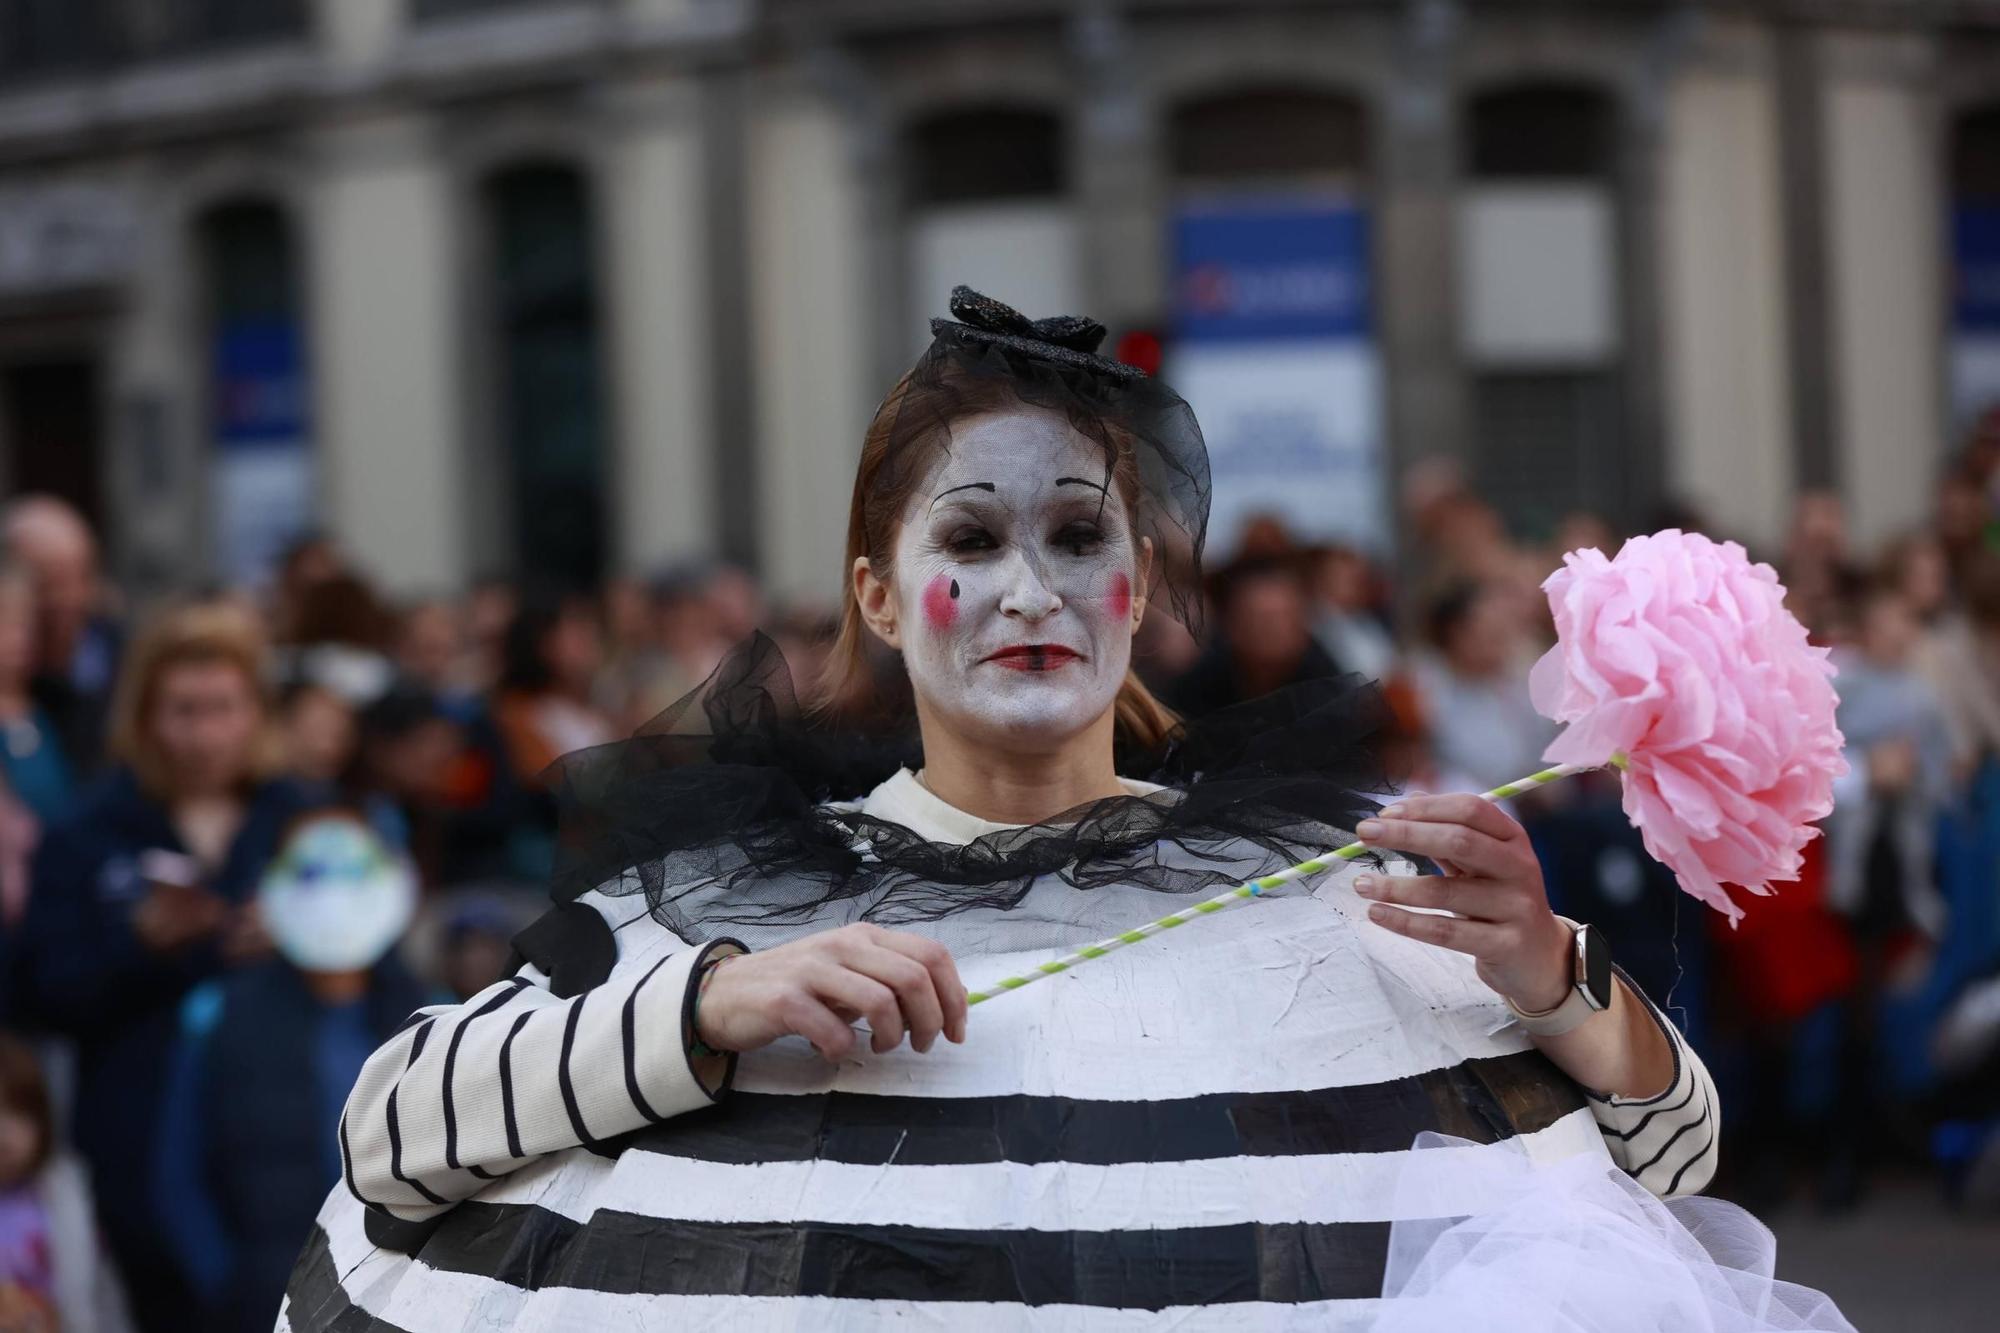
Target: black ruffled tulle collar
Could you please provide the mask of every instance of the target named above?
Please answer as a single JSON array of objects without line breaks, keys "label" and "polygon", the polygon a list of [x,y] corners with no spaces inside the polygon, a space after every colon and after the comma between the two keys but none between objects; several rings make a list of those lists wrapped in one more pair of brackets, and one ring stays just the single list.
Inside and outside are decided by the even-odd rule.
[{"label": "black ruffled tulle collar", "polygon": [[1003,829],[962,844],[931,841],[906,827],[862,813],[858,802],[901,767],[922,766],[916,736],[860,736],[803,715],[782,653],[760,634],[734,651],[704,684],[627,740],[566,756],[550,772],[562,815],[553,896],[565,903],[596,887],[613,894],[644,894],[654,916],[685,939],[700,940],[730,925],[809,923],[834,906],[882,925],[906,925],[979,909],[1010,909],[1043,877],[1055,876],[1081,891],[1117,883],[1182,895],[1241,882],[1247,855],[1266,873],[1331,846],[1374,804],[1366,795],[1392,789],[1375,746],[1388,714],[1377,687],[1354,676],[1307,682],[1191,722],[1163,747],[1121,752],[1119,771],[1165,790],[1100,800],[1034,825]]}]

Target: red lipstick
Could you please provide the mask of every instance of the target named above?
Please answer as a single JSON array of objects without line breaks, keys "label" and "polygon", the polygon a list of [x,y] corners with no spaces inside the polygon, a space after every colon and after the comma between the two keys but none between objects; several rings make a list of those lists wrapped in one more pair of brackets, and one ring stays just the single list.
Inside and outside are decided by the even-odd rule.
[{"label": "red lipstick", "polygon": [[1007,647],[990,656],[987,661],[1011,669],[1025,671],[1048,671],[1057,669],[1072,661],[1080,660],[1081,655],[1069,648],[1053,644],[1028,644]]}]

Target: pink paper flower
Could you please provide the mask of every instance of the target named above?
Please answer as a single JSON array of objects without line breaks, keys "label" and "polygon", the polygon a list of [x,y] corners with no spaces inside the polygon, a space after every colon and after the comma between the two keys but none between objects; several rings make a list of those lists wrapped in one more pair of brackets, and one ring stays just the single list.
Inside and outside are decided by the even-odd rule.
[{"label": "pink paper flower", "polygon": [[1827,650],[1809,645],[1805,628],[1783,607],[1784,590],[1770,566],[1749,561],[1742,546],[1671,530],[1630,539],[1613,560],[1593,548],[1571,553],[1546,584],[1559,641],[1535,666],[1530,684],[1536,709],[1567,726],[1545,755],[1551,762],[1602,765],[1623,754],[1623,808],[1652,855],[1673,870],[1683,890],[1736,920],[1743,914],[1724,886],[1731,883],[1767,895],[1774,881],[1797,880],[1804,846],[1819,831],[1812,825],[1832,809],[1832,782],[1846,771]]}]

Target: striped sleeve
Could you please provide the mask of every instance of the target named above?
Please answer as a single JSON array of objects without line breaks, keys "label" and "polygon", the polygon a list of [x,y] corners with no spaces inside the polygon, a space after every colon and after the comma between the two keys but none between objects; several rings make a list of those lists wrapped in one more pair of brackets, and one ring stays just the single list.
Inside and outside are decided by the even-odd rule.
[{"label": "striped sleeve", "polygon": [[1667,1198],[1696,1194],[1712,1179],[1717,1166],[1721,1107],[1710,1074],[1680,1032],[1619,968],[1618,975],[1630,995],[1639,999],[1671,1045],[1675,1077],[1665,1091],[1646,1099],[1627,1099],[1588,1093],[1590,1107],[1614,1162],[1656,1197]]},{"label": "striped sleeve", "polygon": [[729,1074],[691,1056],[686,1021],[702,962],[741,947],[720,939],[699,948],[677,946],[655,962],[615,974],[603,984],[565,999],[550,992],[546,977],[532,965],[458,1005],[420,1009],[365,1065],[341,1115],[339,1141],[345,1184],[359,1201],[404,1222],[426,1221],[539,1156],[579,1146],[591,1146],[713,1102],[725,1088]]}]

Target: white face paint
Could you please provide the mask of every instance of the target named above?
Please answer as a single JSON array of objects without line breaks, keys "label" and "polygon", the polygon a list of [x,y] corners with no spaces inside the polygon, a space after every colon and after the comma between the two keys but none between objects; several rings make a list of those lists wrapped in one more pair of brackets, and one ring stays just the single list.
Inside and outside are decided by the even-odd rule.
[{"label": "white face paint", "polygon": [[1105,451],[1055,416],[1022,408],[957,422],[943,463],[914,496],[894,546],[893,581],[904,660],[916,692],[928,710],[962,733],[1000,745],[1057,742],[1084,731],[1112,706],[1129,666],[1138,554],[1126,505],[1113,486]]}]

